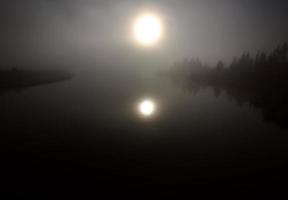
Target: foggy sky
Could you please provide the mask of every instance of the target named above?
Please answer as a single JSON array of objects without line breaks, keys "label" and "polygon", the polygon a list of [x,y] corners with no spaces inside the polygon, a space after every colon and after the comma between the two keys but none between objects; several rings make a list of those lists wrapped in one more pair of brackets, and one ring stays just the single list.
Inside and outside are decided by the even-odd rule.
[{"label": "foggy sky", "polygon": [[[286,20],[288,19],[288,2],[284,0],[271,1],[265,0],[162,0],[155,1],[112,0],[0,0],[0,43],[0,64],[16,64],[42,66],[63,65],[72,67],[97,66],[110,66],[128,68],[149,66],[154,67],[160,67],[167,66],[174,61],[181,60],[187,57],[198,57],[208,63],[213,63],[220,59],[224,59],[227,63],[235,56],[240,54],[244,51],[256,52],[257,50],[270,49],[279,43],[288,40],[288,28]],[[165,21],[165,38],[156,48],[144,49],[131,41],[131,23],[134,17],[140,12],[151,8],[159,13]]]}]

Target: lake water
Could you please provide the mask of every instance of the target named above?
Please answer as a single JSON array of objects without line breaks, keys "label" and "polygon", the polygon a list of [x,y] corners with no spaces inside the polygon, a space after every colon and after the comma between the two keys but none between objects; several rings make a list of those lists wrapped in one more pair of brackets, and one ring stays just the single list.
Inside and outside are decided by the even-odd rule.
[{"label": "lake water", "polygon": [[[2,94],[0,98],[0,119],[1,127],[0,143],[1,147],[0,152],[2,166],[8,177],[68,177],[72,176],[83,177],[95,177],[95,182],[110,186],[114,185],[132,188],[148,185],[159,189],[192,187],[210,186],[216,189],[222,188],[243,186],[248,187],[278,185],[287,178],[286,166],[288,155],[288,131],[271,122],[264,122],[261,110],[255,108],[244,102],[241,106],[225,92],[219,95],[211,88],[206,88],[193,92],[178,87],[169,80],[152,74],[133,73],[129,74],[112,72],[108,70],[82,71],[70,81],[59,82],[6,93]],[[154,114],[149,117],[142,117],[136,106],[146,97],[154,101],[156,109]]]}]

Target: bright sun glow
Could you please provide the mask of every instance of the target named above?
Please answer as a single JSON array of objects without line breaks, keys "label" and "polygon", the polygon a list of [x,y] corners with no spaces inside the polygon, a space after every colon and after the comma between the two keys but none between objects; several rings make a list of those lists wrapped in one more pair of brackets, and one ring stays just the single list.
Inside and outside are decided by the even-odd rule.
[{"label": "bright sun glow", "polygon": [[150,46],[156,44],[160,39],[162,35],[162,24],[161,20],[158,16],[151,14],[145,14],[141,16],[135,21],[133,28],[133,32],[136,40],[142,45],[146,46]]},{"label": "bright sun glow", "polygon": [[148,100],[145,100],[139,103],[138,109],[141,115],[146,116],[144,117],[148,117],[154,114],[155,110],[155,103],[153,101],[146,99]]}]

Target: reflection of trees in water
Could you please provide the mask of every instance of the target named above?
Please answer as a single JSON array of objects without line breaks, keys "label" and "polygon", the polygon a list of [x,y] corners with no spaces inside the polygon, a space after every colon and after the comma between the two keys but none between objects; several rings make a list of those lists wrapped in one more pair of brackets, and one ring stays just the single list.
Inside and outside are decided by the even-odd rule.
[{"label": "reflection of trees in water", "polygon": [[234,58],[233,62],[228,67],[220,60],[215,67],[210,68],[198,60],[185,60],[184,62],[176,63],[172,68],[168,74],[171,79],[179,86],[186,91],[189,91],[195,94],[204,87],[213,87],[215,97],[219,97],[223,91],[240,106],[247,102],[252,107],[261,110],[263,118],[265,122],[272,122],[278,125],[282,128],[288,128],[288,117],[285,117],[288,113],[288,44],[287,43],[277,46],[270,54],[263,52],[257,53],[253,58],[249,53],[245,53],[238,58]]},{"label": "reflection of trees in water", "polygon": [[239,106],[243,106],[244,104],[248,104],[251,108],[256,109],[261,111],[262,116],[265,123],[273,123],[280,127],[284,129],[288,129],[288,86],[283,86],[280,90],[280,88],[275,89],[271,88],[266,88],[256,89],[258,88],[250,89],[240,89],[236,87],[230,87],[227,85],[218,85],[201,84],[187,80],[174,79],[173,82],[185,92],[195,95],[203,89],[208,88],[212,88],[214,96],[218,98],[224,93],[226,93],[229,99],[234,102]]},{"label": "reflection of trees in water", "polygon": [[237,102],[237,104],[241,106],[245,103],[247,103],[252,107],[257,109],[261,111],[264,122],[271,122],[277,125],[282,128],[288,128],[288,120],[287,116],[288,112],[288,96],[286,92],[287,90],[283,91],[279,89],[270,89],[264,90],[266,89],[256,90],[258,89],[250,90],[242,90],[235,88],[231,88],[227,87],[222,89],[226,91],[227,95]]}]

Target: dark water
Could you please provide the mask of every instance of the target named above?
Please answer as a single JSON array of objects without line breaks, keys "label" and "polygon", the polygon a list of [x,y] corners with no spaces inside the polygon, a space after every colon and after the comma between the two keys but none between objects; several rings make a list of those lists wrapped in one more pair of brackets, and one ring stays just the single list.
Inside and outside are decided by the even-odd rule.
[{"label": "dark water", "polygon": [[[164,193],[185,190],[197,189],[222,191],[243,188],[259,189],[276,187],[278,189],[286,188],[283,182],[287,179],[288,131],[274,123],[263,120],[262,111],[245,102],[240,105],[225,91],[218,95],[212,88],[204,88],[194,91],[179,88],[169,80],[150,74],[137,73],[133,74],[117,73],[104,70],[98,71],[81,72],[73,80],[34,87],[20,91],[13,91],[0,95],[0,119],[1,123],[0,148],[1,163],[3,176],[8,186],[18,185],[26,190],[27,180],[33,180],[35,184],[28,188],[33,190],[43,184],[54,186],[58,184],[80,186],[86,183],[86,178],[93,182],[87,187],[98,190],[139,190],[147,188]],[[155,114],[149,119],[142,118],[135,107],[142,99],[148,98],[154,99],[157,108]]]}]

